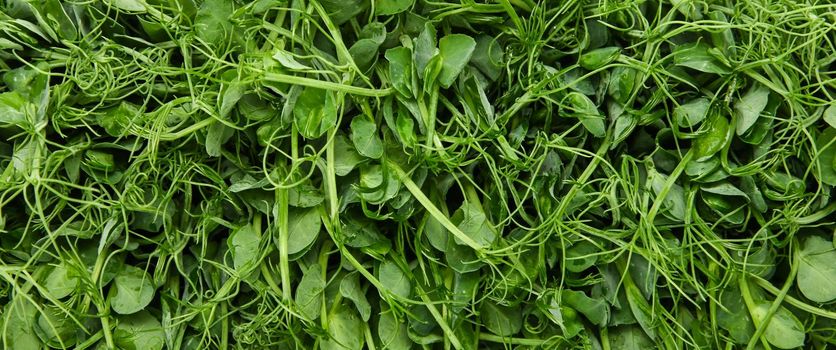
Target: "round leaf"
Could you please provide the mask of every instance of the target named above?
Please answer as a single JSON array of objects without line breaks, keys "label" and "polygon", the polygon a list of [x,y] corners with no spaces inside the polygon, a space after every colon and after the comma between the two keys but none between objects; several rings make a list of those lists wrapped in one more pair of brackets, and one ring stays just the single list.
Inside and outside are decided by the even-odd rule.
[{"label": "round leaf", "polygon": [[519,332],[522,326],[522,315],[520,310],[498,305],[489,301],[485,301],[482,305],[480,316],[486,328],[491,332],[499,336],[509,337]]},{"label": "round leaf", "polygon": [[807,298],[818,303],[827,303],[836,299],[836,250],[832,243],[818,236],[811,236],[804,241],[800,256],[797,277],[798,286],[802,294]]},{"label": "round leaf", "polygon": [[314,208],[298,209],[292,207],[289,211],[288,228],[289,226],[288,251],[288,255],[295,255],[306,250],[311,246],[318,236],[321,228],[321,219],[318,210]]},{"label": "round leaf", "polygon": [[[798,319],[793,314],[783,307],[779,307],[777,311],[771,317],[763,335],[770,344],[782,349],[792,349],[800,347],[804,345],[805,335],[804,327]],[[752,311],[753,317],[762,321],[765,317],[772,303],[764,302],[760,302]]]},{"label": "round leaf", "polygon": [[155,287],[152,283],[151,277],[143,270],[133,266],[126,265],[114,278],[113,284],[110,288],[109,295],[110,304],[114,312],[125,315],[135,313],[145,308],[153,299],[155,292]]},{"label": "round leaf", "polygon": [[127,350],[161,350],[165,344],[165,333],[159,321],[147,311],[142,311],[130,316],[119,317],[119,322],[113,332],[113,341],[120,349]]}]

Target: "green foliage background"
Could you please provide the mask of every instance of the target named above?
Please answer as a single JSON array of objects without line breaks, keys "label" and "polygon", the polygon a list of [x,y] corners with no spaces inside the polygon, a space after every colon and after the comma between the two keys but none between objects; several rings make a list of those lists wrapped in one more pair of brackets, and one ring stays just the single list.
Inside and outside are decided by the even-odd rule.
[{"label": "green foliage background", "polygon": [[0,336],[3,349],[530,349],[833,348],[836,344],[836,8],[830,1],[702,0],[563,1],[297,0],[6,0],[0,3]]}]

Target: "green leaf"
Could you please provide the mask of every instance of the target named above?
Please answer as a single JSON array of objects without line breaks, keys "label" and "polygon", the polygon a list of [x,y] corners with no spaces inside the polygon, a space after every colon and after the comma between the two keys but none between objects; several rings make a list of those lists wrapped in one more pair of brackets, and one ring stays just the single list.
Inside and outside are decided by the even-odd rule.
[{"label": "green leaf", "polygon": [[615,61],[620,56],[621,48],[617,47],[608,47],[604,48],[600,48],[583,53],[579,58],[578,63],[583,68],[590,70],[595,70]]},{"label": "green leaf", "polygon": [[836,128],[836,103],[831,103],[829,107],[825,109],[823,116],[823,118],[828,125],[832,128]]},{"label": "green leaf", "polygon": [[[610,74],[610,80],[607,89],[607,93],[613,97],[618,103],[627,103],[631,96],[635,87],[638,74],[637,70],[629,67],[621,66],[616,66]],[[577,84],[580,91],[580,88],[584,83],[589,84],[589,80],[581,80],[581,83]],[[591,90],[591,86],[587,87]]]},{"label": "green leaf", "polygon": [[207,154],[212,157],[220,157],[224,145],[234,134],[234,130],[217,121],[210,125],[207,131],[206,142],[205,146]]},{"label": "green leaf", "polygon": [[600,250],[593,244],[587,241],[582,241],[573,245],[566,250],[566,269],[571,272],[581,272],[594,265],[597,260],[597,256],[593,255]]},{"label": "green leaf", "polygon": [[626,286],[625,290],[628,303],[633,315],[641,328],[651,339],[657,339],[656,324],[654,314],[641,291],[636,286]]},{"label": "green leaf", "polygon": [[704,185],[700,187],[700,190],[711,193],[725,196],[740,197],[744,198],[748,200],[749,199],[748,195],[730,183],[726,181],[722,181],[709,185]]},{"label": "green leaf", "polygon": [[469,61],[473,53],[476,46],[475,40],[469,36],[462,34],[450,34],[440,39],[439,44],[439,49],[442,60],[442,67],[438,77],[438,81],[441,86],[448,89],[453,83]]},{"label": "green leaf", "polygon": [[373,204],[380,204],[390,200],[397,195],[400,187],[400,183],[392,172],[385,169],[382,165],[373,165],[361,167],[360,178],[360,186],[363,191],[360,195],[362,199]]},{"label": "green leaf", "polygon": [[604,118],[599,111],[596,105],[586,95],[574,91],[567,94],[566,99],[569,102],[567,108],[569,112],[566,116],[577,118],[590,133],[596,137],[603,137],[606,132],[606,127],[604,123]]},{"label": "green leaf", "polygon": [[374,0],[375,15],[380,16],[392,15],[400,13],[408,9],[413,6],[415,0]]},{"label": "green leaf", "polygon": [[52,297],[57,299],[61,299],[69,295],[74,291],[75,291],[79,283],[78,279],[65,264],[62,263],[55,266],[49,273],[43,281],[43,285]]},{"label": "green leaf", "polygon": [[413,73],[412,54],[409,48],[403,47],[395,47],[387,50],[384,55],[389,64],[388,69],[390,82],[395,89],[404,97],[413,97],[412,85]]},{"label": "green leaf", "polygon": [[133,315],[119,317],[119,321],[113,333],[113,341],[120,349],[127,350],[162,350],[165,344],[165,333],[159,321],[147,311],[142,311]]},{"label": "green leaf", "polygon": [[609,306],[604,299],[592,299],[582,292],[570,290],[563,290],[561,296],[562,299],[566,304],[582,313],[589,321],[598,326],[605,326],[609,319],[610,311]]},{"label": "green leaf", "polygon": [[154,296],[156,289],[150,276],[143,270],[133,266],[127,265],[116,275],[110,289],[108,296],[111,306],[114,312],[124,315],[133,314],[143,309],[150,304]]},{"label": "green leaf", "polygon": [[227,81],[224,82],[221,87],[221,98],[219,102],[219,108],[218,112],[221,118],[226,118],[244,95],[248,86],[241,82],[237,72],[233,70],[229,70],[223,74]]},{"label": "green leaf", "polygon": [[700,97],[682,105],[675,107],[673,116],[680,127],[695,127],[705,119],[708,114],[710,104],[710,100],[704,97]]},{"label": "green leaf", "polygon": [[635,326],[619,326],[612,329],[610,333],[611,336],[610,343],[613,349],[634,350],[646,350],[655,348],[654,344],[640,328]]},{"label": "green leaf", "polygon": [[328,338],[322,341],[321,346],[322,350],[327,350],[362,349],[365,342],[364,331],[364,323],[354,310],[343,305],[338,305],[328,316],[327,328]]},{"label": "green leaf", "polygon": [[366,10],[371,2],[366,0],[320,0],[319,2],[326,11],[335,25],[340,25],[355,17]]},{"label": "green leaf", "polygon": [[503,337],[509,337],[514,335],[520,331],[522,326],[522,315],[520,310],[496,304],[490,301],[485,301],[481,303],[480,317],[485,326],[490,332]]},{"label": "green leaf", "polygon": [[288,204],[295,207],[307,208],[314,207],[320,204],[324,201],[324,197],[319,189],[306,182],[305,182],[288,190]]},{"label": "green leaf", "polygon": [[381,312],[378,322],[377,333],[383,349],[400,350],[407,350],[412,348],[412,342],[408,335],[406,325],[404,322],[399,322],[391,311]]},{"label": "green leaf", "polygon": [[740,344],[747,344],[754,333],[755,329],[750,315],[748,311],[740,290],[737,284],[732,284],[724,289],[720,295],[720,305],[717,309],[717,322],[719,326],[727,331],[735,343]]},{"label": "green leaf", "polygon": [[321,226],[321,219],[317,208],[306,208],[304,209],[290,208],[288,214],[288,223],[289,233],[288,237],[287,254],[292,256],[306,251],[316,240],[319,235]]},{"label": "green leaf", "polygon": [[293,55],[286,51],[277,48],[274,52],[272,57],[277,61],[283,66],[289,69],[294,70],[308,70],[313,68],[298,62]]},{"label": "green leaf", "polygon": [[428,240],[433,247],[442,252],[445,252],[448,244],[449,235],[447,231],[440,222],[439,222],[432,216],[429,214],[425,224],[424,230]]},{"label": "green leaf", "polygon": [[429,62],[437,53],[439,51],[436,47],[436,29],[430,22],[426,22],[423,29],[419,35],[414,41],[413,62],[415,63],[416,71],[420,74],[424,73]]},{"label": "green leaf", "polygon": [[693,143],[694,160],[701,161],[710,158],[722,150],[730,140],[730,136],[728,131],[729,125],[727,119],[720,115],[714,115],[709,121],[707,127],[708,128],[707,132],[698,137]]},{"label": "green leaf", "polygon": [[130,103],[122,101],[116,108],[114,108],[107,110],[103,113],[98,115],[97,119],[99,123],[109,135],[116,137],[124,136],[127,132],[129,128],[134,122],[134,120],[141,116],[142,114],[136,106]]},{"label": "green leaf", "polygon": [[760,84],[756,83],[735,103],[734,108],[737,114],[736,132],[738,136],[747,132],[755,124],[767,105],[769,98],[769,89]]},{"label": "green leaf", "polygon": [[709,47],[705,43],[699,42],[700,43],[682,45],[676,48],[673,53],[674,59],[674,63],[679,66],[683,66],[703,72],[723,75],[732,72],[729,68],[719,61],[713,56],[709,54]]},{"label": "green leaf", "polygon": [[502,72],[504,54],[502,49],[502,45],[497,42],[495,38],[487,35],[479,35],[476,39],[476,45],[470,61],[480,72],[492,80],[497,80]]},{"label": "green leaf", "polygon": [[311,321],[315,320],[319,317],[323,299],[322,295],[326,285],[325,279],[323,279],[321,267],[316,263],[305,270],[301,280],[296,288],[294,300],[302,316]]},{"label": "green leaf", "polygon": [[824,183],[832,186],[836,186],[836,166],[833,165],[836,161],[836,133],[836,129],[832,128],[828,128],[817,137],[816,146],[819,152],[816,159],[817,163],[817,171],[812,172]]},{"label": "green leaf", "polygon": [[67,314],[56,306],[49,305],[43,307],[43,311],[38,315],[34,330],[37,335],[43,343],[53,348],[70,348],[78,342],[78,327]]},{"label": "green leaf", "polygon": [[[347,275],[341,280],[339,289],[342,296],[352,301],[357,309],[363,321],[368,322],[371,315],[371,307],[359,283],[359,273],[352,273]],[[388,286],[388,279],[387,284]]]},{"label": "green leaf", "polygon": [[3,319],[2,326],[3,324],[3,340],[9,349],[32,350],[40,350],[42,347],[41,342],[35,332],[35,326],[38,310],[34,304],[22,296],[17,296],[4,306],[2,315]]},{"label": "green leaf", "polygon": [[798,288],[805,297],[817,303],[828,303],[836,299],[836,249],[832,243],[819,236],[812,235],[805,239],[799,257],[799,263],[797,277]]},{"label": "green leaf", "polygon": [[233,267],[240,273],[244,273],[253,269],[259,261],[260,254],[259,250],[260,242],[260,233],[256,231],[254,227],[248,224],[241,227],[234,231],[228,240],[228,245],[233,257]]},{"label": "green leaf", "polygon": [[205,0],[198,10],[195,19],[194,28],[196,37],[208,43],[215,45],[219,45],[227,40],[231,36],[232,28],[232,24],[230,20],[230,16],[233,12],[234,5],[232,0]]},{"label": "green leaf", "polygon": [[[486,247],[491,246],[496,239],[497,235],[487,218],[481,206],[475,203],[469,202],[464,202],[455,215],[461,218],[457,226],[461,231],[472,239],[481,246]],[[464,244],[456,238],[455,240],[457,244]]]},{"label": "green leaf", "polygon": [[[804,345],[806,339],[804,326],[792,313],[782,306],[772,315],[763,334],[767,341],[774,346],[781,349],[792,349],[800,347]],[[762,322],[771,306],[770,302],[759,302],[751,312],[754,318]]]},{"label": "green leaf", "polygon": [[349,49],[349,53],[352,57],[355,63],[360,69],[364,71],[368,70],[377,58],[378,56],[378,50],[380,46],[380,42],[374,39],[360,39],[353,44]]},{"label": "green leaf", "polygon": [[337,110],[335,98],[332,92],[317,88],[307,87],[302,90],[296,101],[293,111],[294,121],[299,132],[302,136],[308,139],[313,139],[318,138],[335,125],[337,118]]},{"label": "green leaf", "polygon": [[386,288],[393,294],[402,298],[410,298],[412,288],[410,280],[397,264],[389,260],[387,260],[380,264],[378,275],[378,279],[381,281],[385,281]]},{"label": "green leaf", "polygon": [[141,0],[109,0],[110,5],[118,9],[131,12],[137,12],[142,13],[146,12],[148,5],[145,1]]},{"label": "green leaf", "polygon": [[22,127],[28,124],[28,120],[26,116],[26,111],[25,107],[27,103],[21,95],[15,91],[7,92],[0,94],[0,127],[9,127],[11,126]]},{"label": "green leaf", "polygon": [[345,136],[338,133],[334,139],[335,165],[335,172],[337,176],[344,176],[348,174],[364,160],[362,156],[358,153],[354,147]]},{"label": "green leaf", "polygon": [[374,121],[370,120],[364,116],[358,116],[353,118],[350,125],[351,131],[351,139],[358,153],[366,157],[374,159],[379,159],[383,154],[384,149],[382,141],[377,134],[377,127]]},{"label": "green leaf", "polygon": [[[666,197],[663,200],[664,208],[668,210],[664,213],[673,219],[682,220],[685,216],[686,204],[684,190],[679,184],[674,183],[668,190]],[[648,181],[653,192],[658,196],[663,192],[668,176],[658,172],[653,168],[648,168]]]}]

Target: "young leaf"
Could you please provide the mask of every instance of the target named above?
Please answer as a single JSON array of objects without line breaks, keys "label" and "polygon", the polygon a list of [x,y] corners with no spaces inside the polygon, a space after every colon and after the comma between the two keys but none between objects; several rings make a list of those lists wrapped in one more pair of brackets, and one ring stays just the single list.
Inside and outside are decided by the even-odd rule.
[{"label": "young leaf", "polygon": [[836,135],[836,129],[831,127],[825,130],[817,139],[816,144],[819,153],[816,162],[817,168],[813,175],[818,176],[820,181],[832,186],[836,186],[836,164]]},{"label": "young leaf", "polygon": [[233,4],[232,0],[205,0],[202,4],[197,12],[194,26],[196,37],[210,44],[219,45],[231,36],[232,24],[229,20],[229,16],[233,11]]},{"label": "young leaf", "polygon": [[260,234],[255,230],[253,226],[248,224],[234,231],[228,240],[228,245],[232,254],[235,270],[242,273],[251,269],[259,262],[259,256]]},{"label": "young leaf", "polygon": [[371,315],[371,307],[367,300],[365,295],[359,283],[359,273],[352,273],[345,276],[340,283],[339,291],[342,296],[352,301],[357,309],[363,321],[368,322]]},{"label": "young leaf", "polygon": [[398,350],[407,350],[411,348],[413,343],[409,337],[407,331],[406,324],[397,320],[391,311],[382,312],[378,322],[377,333],[381,343],[381,347],[385,349]]},{"label": "young leaf", "polygon": [[426,66],[433,57],[435,57],[438,50],[436,46],[436,29],[430,22],[426,22],[423,29],[418,37],[415,39],[413,55],[413,61],[415,64],[416,70],[419,74],[423,74],[426,70]]},{"label": "young leaf", "polygon": [[469,61],[476,45],[475,40],[469,36],[461,34],[451,34],[442,38],[439,42],[439,49],[442,60],[442,67],[438,77],[439,84],[444,88],[448,88],[452,85],[456,78]]},{"label": "young leaf", "polygon": [[702,72],[718,74],[722,75],[730,73],[730,69],[711,55],[709,53],[709,48],[705,43],[701,43],[688,44],[677,47],[673,53],[675,64],[697,70]]},{"label": "young leaf", "polygon": [[162,350],[165,344],[165,333],[159,321],[147,311],[142,311],[133,315],[120,317],[117,325],[113,333],[113,338],[114,342],[120,349],[129,350],[138,350],[142,349],[155,350]]},{"label": "young leaf", "polygon": [[392,15],[400,13],[410,8],[414,4],[414,0],[374,0],[375,15],[380,16]]},{"label": "young leaf", "polygon": [[395,47],[387,50],[384,55],[389,63],[388,69],[390,82],[395,89],[404,97],[412,97],[414,93],[412,91],[413,68],[412,61],[412,53],[407,47]]},{"label": "young leaf", "polygon": [[769,98],[769,89],[760,84],[755,83],[740,100],[736,102],[734,107],[737,114],[736,132],[738,136],[747,132],[757,121],[761,113],[767,105]]},{"label": "young leaf", "polygon": [[836,299],[836,262],[836,247],[830,242],[816,235],[808,237],[804,240],[802,248],[800,252],[797,279],[798,286],[802,294],[807,298],[817,303],[828,303]]},{"label": "young leaf", "polygon": [[3,307],[2,322],[3,328],[2,332],[4,344],[11,349],[32,350],[40,350],[42,347],[41,341],[35,333],[35,324],[38,311],[34,304],[22,296],[17,296]]},{"label": "young leaf", "polygon": [[288,226],[289,230],[288,241],[288,250],[287,254],[292,256],[306,251],[316,240],[319,235],[321,226],[321,219],[317,208],[307,208],[303,209],[291,208],[288,213]]},{"label": "young leaf", "polygon": [[303,89],[301,93],[296,100],[295,107],[293,110],[294,122],[300,134],[307,139],[313,139],[318,138],[335,125],[337,118],[337,108],[335,98],[332,92],[316,88],[308,87]]},{"label": "young leaf", "polygon": [[323,340],[321,347],[324,350],[362,349],[365,342],[364,331],[365,324],[360,318],[354,310],[343,305],[338,305],[328,316],[327,328],[328,338]]},{"label": "young leaf", "polygon": [[335,172],[337,176],[344,176],[348,174],[359,164],[363,161],[363,157],[359,154],[354,147],[343,134],[337,134],[334,139],[335,161]]},{"label": "young leaf", "polygon": [[480,315],[482,321],[487,329],[494,334],[504,337],[509,337],[519,332],[522,326],[522,315],[520,310],[496,304],[490,301],[484,301],[481,306]]},{"label": "young leaf", "polygon": [[114,312],[124,315],[133,314],[143,309],[150,304],[154,296],[156,289],[150,276],[143,270],[133,266],[126,265],[115,277],[109,291],[108,298],[111,306]]},{"label": "young leaf", "polygon": [[642,350],[651,349],[655,347],[653,342],[642,332],[641,328],[634,326],[619,326],[614,328],[611,334],[612,339],[610,341],[612,347],[615,348],[627,350]]},{"label": "young leaf", "polygon": [[575,117],[580,120],[584,127],[595,137],[603,137],[606,132],[606,127],[604,123],[604,117],[600,113],[596,105],[585,95],[581,93],[572,91],[565,97],[568,102],[568,108],[569,112],[567,116]]},{"label": "young leaf", "polygon": [[[806,337],[803,325],[792,313],[782,306],[771,316],[763,335],[769,343],[780,349],[792,349],[804,346]],[[752,311],[753,317],[762,323],[772,303],[767,302],[759,302]]]},{"label": "young leaf", "polygon": [[62,263],[57,265],[52,269],[43,282],[43,285],[53,298],[60,299],[69,295],[77,288],[79,281],[77,277],[70,271],[66,265]]},{"label": "young leaf", "polygon": [[386,282],[386,286],[390,292],[397,296],[404,298],[409,298],[411,293],[411,283],[406,275],[397,264],[388,260],[380,264],[378,275],[378,279]]},{"label": "young leaf", "polygon": [[68,348],[74,346],[78,341],[77,327],[71,318],[62,310],[55,306],[50,305],[44,307],[38,316],[37,321],[34,326],[34,331],[43,343],[52,348]]},{"label": "young leaf", "polygon": [[710,105],[710,100],[704,97],[700,97],[675,108],[673,115],[675,119],[680,127],[694,127],[705,119],[708,114],[708,112]]},{"label": "young leaf", "polygon": [[620,56],[621,48],[617,47],[607,47],[593,50],[583,53],[578,60],[578,64],[582,67],[589,70],[594,70],[604,66],[616,60]]},{"label": "young leaf", "polygon": [[[481,246],[491,246],[497,237],[495,232],[482,208],[477,203],[465,202],[456,213],[462,218],[457,226],[460,230],[474,240]],[[456,240],[457,244],[462,244],[457,238]]]},{"label": "young leaf", "polygon": [[383,154],[384,148],[383,143],[377,134],[377,127],[374,121],[370,120],[366,117],[361,115],[352,119],[350,127],[351,129],[351,139],[358,153],[366,157],[374,159],[379,159]]},{"label": "young leaf", "polygon": [[693,142],[694,156],[694,160],[701,161],[711,157],[724,148],[726,144],[730,141],[729,128],[728,120],[723,115],[714,115],[708,122],[708,131],[700,136]]},{"label": "young leaf", "polygon": [[836,103],[831,103],[825,110],[823,116],[823,118],[828,125],[832,128],[836,128]]},{"label": "young leaf", "polygon": [[294,300],[301,314],[307,319],[312,321],[317,319],[320,315],[320,311],[323,300],[322,295],[325,288],[325,281],[322,276],[322,271],[320,265],[314,264],[305,270],[301,280],[297,285]]}]

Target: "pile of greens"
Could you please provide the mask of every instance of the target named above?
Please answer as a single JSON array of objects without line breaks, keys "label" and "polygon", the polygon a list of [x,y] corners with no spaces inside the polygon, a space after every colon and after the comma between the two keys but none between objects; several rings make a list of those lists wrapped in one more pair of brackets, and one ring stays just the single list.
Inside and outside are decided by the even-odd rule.
[{"label": "pile of greens", "polygon": [[699,348],[748,349],[835,348],[836,332],[836,4],[815,0],[565,0],[4,0],[0,6],[0,336],[3,349],[604,349]]}]

